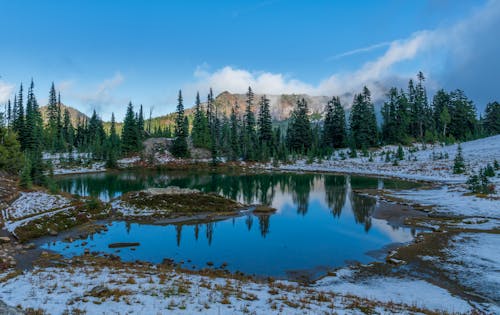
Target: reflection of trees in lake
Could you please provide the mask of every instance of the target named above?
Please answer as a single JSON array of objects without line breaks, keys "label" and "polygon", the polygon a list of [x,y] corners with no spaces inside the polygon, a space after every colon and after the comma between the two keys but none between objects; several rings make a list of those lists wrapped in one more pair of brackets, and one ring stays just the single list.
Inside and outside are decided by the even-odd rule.
[{"label": "reflection of trees in lake", "polygon": [[350,192],[350,198],[355,220],[356,223],[365,224],[365,231],[369,230],[371,226],[371,215],[375,209],[376,203],[376,199],[368,196],[364,196],[356,193]]},{"label": "reflection of trees in lake", "polygon": [[252,227],[253,223],[253,215],[249,214],[250,215],[247,215],[245,219],[245,223],[247,227],[248,231],[250,231]]},{"label": "reflection of trees in lake", "polygon": [[270,224],[270,215],[258,215],[259,227],[261,235],[264,239],[269,232]]},{"label": "reflection of trees in lake", "polygon": [[308,209],[309,197],[313,184],[314,180],[317,175],[300,175],[290,174],[288,187],[292,194],[292,199],[297,205],[297,212],[300,214],[305,215]]},{"label": "reflection of trees in lake", "polygon": [[339,176],[325,175],[324,178],[325,195],[326,201],[334,217],[338,217],[341,215],[342,209],[346,201],[347,196],[347,185],[345,176]]},{"label": "reflection of trees in lake", "polygon": [[177,224],[176,226],[175,224],[176,234],[177,247],[179,247],[181,242],[182,230],[182,226],[183,228],[182,224]]},{"label": "reflection of trees in lake", "polygon": [[213,237],[214,229],[215,224],[212,222],[210,222],[205,225],[206,229],[206,235],[208,242],[209,245],[211,245]]},{"label": "reflection of trees in lake", "polygon": [[195,238],[196,242],[198,240],[199,236],[199,224],[196,224],[194,228]]}]

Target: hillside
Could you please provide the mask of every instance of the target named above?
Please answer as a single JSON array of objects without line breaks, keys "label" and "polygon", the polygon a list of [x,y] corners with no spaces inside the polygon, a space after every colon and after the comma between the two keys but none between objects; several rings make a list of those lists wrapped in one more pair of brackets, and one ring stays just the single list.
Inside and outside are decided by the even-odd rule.
[{"label": "hillside", "polygon": [[[308,104],[311,115],[317,118],[321,117],[329,98],[328,96],[312,96],[304,94],[284,94],[280,95],[265,95],[270,100],[271,114],[274,121],[283,121],[289,118],[292,111],[295,107],[298,99],[305,98]],[[246,94],[234,94],[226,91],[219,94],[215,99],[215,103],[218,113],[230,116],[232,106],[238,103],[240,115],[244,113],[246,105]],[[173,126],[175,121],[175,112],[169,114],[151,118],[151,128],[153,129],[158,126]],[[63,110],[67,108],[70,112],[73,126],[76,126],[79,119],[89,118],[86,115],[74,108],[63,104],[62,106]],[[253,112],[258,116],[258,111],[260,99],[265,94],[255,94],[254,100],[252,108]],[[185,108],[185,114],[191,122],[194,112],[194,107]],[[41,109],[43,119],[46,121],[46,116],[47,106],[42,106]],[[118,132],[121,132],[122,122],[117,122],[116,127]],[[105,129],[109,130],[110,122],[104,122]],[[206,108],[206,101],[202,105],[204,111]],[[146,129],[148,125],[148,117],[145,117],[146,121]]]},{"label": "hillside", "polygon": [[[279,95],[265,95],[270,100],[271,114],[274,120],[280,121],[288,119],[292,110],[296,107],[297,100],[303,98],[307,101],[309,108],[311,114],[322,114],[329,99],[329,96],[312,96],[304,94],[283,94]],[[244,111],[246,104],[246,94],[235,94],[225,91],[218,95],[215,100],[219,112],[229,115],[231,111],[231,107],[238,103],[241,112]],[[257,115],[258,109],[258,105],[263,94],[255,94],[253,110]]]},{"label": "hillside", "polygon": [[[68,110],[71,118],[71,122],[74,127],[76,127],[78,123],[78,121],[84,119],[88,119],[89,117],[78,110],[72,107],[67,105],[61,104],[61,111],[62,115],[67,108]],[[44,122],[45,124],[47,121],[47,111],[48,105],[40,107],[40,111]]]}]

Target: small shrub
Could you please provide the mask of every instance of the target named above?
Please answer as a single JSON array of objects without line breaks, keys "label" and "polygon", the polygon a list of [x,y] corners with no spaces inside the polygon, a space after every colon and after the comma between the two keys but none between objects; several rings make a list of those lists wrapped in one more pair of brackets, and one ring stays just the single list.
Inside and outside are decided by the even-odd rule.
[{"label": "small shrub", "polygon": [[495,172],[494,167],[490,164],[488,163],[485,169],[484,170],[484,175],[487,177],[493,177],[495,176]]},{"label": "small shrub", "polygon": [[500,170],[500,166],[499,162],[495,159],[493,163],[493,166],[495,170]]},{"label": "small shrub", "polygon": [[404,161],[404,151],[401,145],[399,145],[398,148],[396,156],[398,160],[402,161],[403,159]]},{"label": "small shrub", "polygon": [[465,162],[462,153],[462,149],[460,144],[459,143],[458,148],[457,154],[454,160],[453,171],[454,174],[461,174],[465,172]]}]

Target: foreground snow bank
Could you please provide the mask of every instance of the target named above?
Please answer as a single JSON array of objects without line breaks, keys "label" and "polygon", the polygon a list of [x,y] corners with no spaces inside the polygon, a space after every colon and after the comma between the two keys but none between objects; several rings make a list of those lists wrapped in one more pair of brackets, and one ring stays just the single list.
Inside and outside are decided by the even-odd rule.
[{"label": "foreground snow bank", "polygon": [[247,313],[266,314],[317,314],[334,311],[338,313],[361,314],[366,311],[374,311],[378,313],[419,313],[419,305],[428,310],[468,313],[473,309],[467,302],[451,295],[447,291],[422,281],[391,278],[377,278],[372,281],[360,283],[346,283],[339,277],[327,278],[313,287],[306,287],[284,281],[268,283],[256,283],[230,279],[216,278],[150,269],[141,270],[125,269],[112,269],[87,266],[67,269],[59,268],[37,269],[8,280],[0,285],[0,297],[10,305],[43,309],[51,314],[60,314],[67,312],[85,311],[89,314],[112,314],[116,313],[155,314],[168,312],[192,314],[243,314]]},{"label": "foreground snow bank", "polygon": [[[500,302],[500,252],[499,248],[500,242],[500,234],[480,233],[461,233],[451,239],[448,248],[443,250],[447,258],[443,265],[444,268],[451,277],[458,280],[461,284],[469,290],[493,302]],[[493,313],[500,314],[500,305],[497,304],[494,308]]]}]

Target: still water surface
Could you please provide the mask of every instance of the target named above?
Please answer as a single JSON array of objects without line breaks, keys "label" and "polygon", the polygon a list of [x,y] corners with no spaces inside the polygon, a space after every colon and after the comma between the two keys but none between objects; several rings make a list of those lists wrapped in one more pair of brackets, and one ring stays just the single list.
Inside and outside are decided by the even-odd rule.
[{"label": "still water surface", "polygon": [[[141,260],[157,263],[168,257],[178,262],[183,261],[186,268],[204,268],[209,261],[216,267],[227,263],[227,269],[251,274],[284,278],[294,278],[299,274],[306,274],[313,278],[323,275],[330,269],[344,265],[352,261],[367,263],[376,259],[366,253],[394,243],[403,243],[412,240],[415,231],[408,228],[392,227],[384,220],[373,218],[372,214],[380,205],[376,199],[355,193],[356,189],[375,188],[407,188],[416,184],[385,179],[322,174],[267,173],[263,174],[222,174],[174,172],[131,171],[132,172],[91,174],[60,177],[57,183],[63,190],[75,194],[98,197],[106,201],[119,196],[124,192],[138,190],[149,187],[160,187],[175,186],[198,189],[208,192],[214,192],[245,203],[261,203],[270,205],[278,210],[276,214],[258,216],[250,214],[221,221],[199,224],[181,224],[158,225],[121,222],[112,222],[107,232],[89,237],[85,247],[81,247],[82,239],[69,244],[61,241],[44,244],[44,248],[54,250],[68,257],[82,254],[85,248],[95,251],[118,254],[125,261]],[[108,244],[115,242],[141,242],[137,248],[108,249]]]}]

